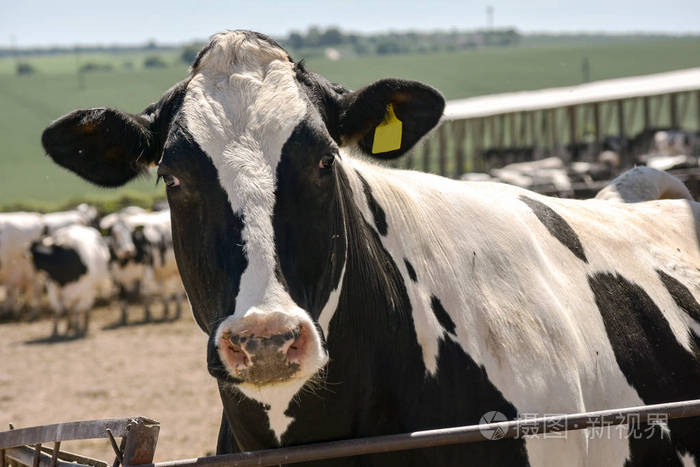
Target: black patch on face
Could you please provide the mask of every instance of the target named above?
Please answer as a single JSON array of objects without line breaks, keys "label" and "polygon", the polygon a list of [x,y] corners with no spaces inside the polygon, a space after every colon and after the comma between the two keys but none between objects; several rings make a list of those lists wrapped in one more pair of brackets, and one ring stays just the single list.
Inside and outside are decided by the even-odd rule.
[{"label": "black patch on face", "polygon": [[278,279],[286,288],[293,300],[315,320],[328,300],[331,291],[337,288],[345,259],[345,233],[334,174],[335,166],[330,169],[318,169],[318,162],[321,156],[335,150],[332,140],[322,130],[322,124],[310,117],[298,124],[283,147],[280,162],[277,167],[277,186],[275,192],[275,204],[272,219],[275,236],[276,257],[278,262]]},{"label": "black patch on face", "polygon": [[[618,274],[606,273],[597,273],[589,276],[588,281],[603,319],[609,341],[614,351],[616,360],[627,381],[637,392],[646,405],[700,398],[700,364],[696,357],[679,344],[662,312],[643,289]],[[679,461],[674,451],[689,452],[700,459],[700,445],[697,435],[700,431],[700,417],[670,420],[671,442],[660,443],[666,446],[660,455],[673,457],[675,463]],[[641,440],[630,439],[631,459],[642,458],[644,454]],[[673,465],[668,463],[653,464],[643,465]]]},{"label": "black patch on face", "polygon": [[375,199],[372,193],[371,187],[360,173],[357,170],[356,173],[360,180],[363,186],[363,191],[367,199],[369,208],[373,216],[374,222],[377,229],[382,236],[386,236],[388,231],[385,212]]},{"label": "black patch on face", "polygon": [[404,258],[404,263],[407,270],[409,276],[413,282],[417,282],[417,276],[415,271],[412,265],[408,260],[408,259]]},{"label": "black patch on face", "polygon": [[519,199],[529,206],[533,212],[550,233],[565,246],[576,256],[583,261],[587,263],[588,261],[579,238],[576,233],[566,221],[550,207],[540,202],[525,196],[521,195]]},{"label": "black patch on face", "polygon": [[168,201],[171,209],[172,239],[179,271],[198,324],[205,332],[210,333],[221,320],[233,313],[240,285],[241,276],[247,265],[241,234],[243,227],[243,217],[233,213],[226,194],[219,181],[217,171],[211,161],[185,128],[176,121],[167,142],[160,170],[167,170],[181,180],[181,186],[167,189]]},{"label": "black patch on face", "polygon": [[77,251],[73,249],[57,245],[51,245],[47,246],[38,242],[34,242],[31,247],[34,265],[36,269],[45,271],[52,280],[61,286],[77,281],[87,272],[87,268]]},{"label": "black patch on face", "polygon": [[443,328],[448,332],[453,335],[455,335],[456,326],[451,318],[444,308],[439,298],[432,294],[431,299],[431,307],[438,321]]}]

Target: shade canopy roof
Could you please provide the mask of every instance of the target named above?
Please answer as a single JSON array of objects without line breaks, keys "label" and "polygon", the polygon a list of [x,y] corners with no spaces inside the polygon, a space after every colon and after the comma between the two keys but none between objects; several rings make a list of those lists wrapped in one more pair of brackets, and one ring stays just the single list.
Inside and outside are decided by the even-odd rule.
[{"label": "shade canopy roof", "polygon": [[574,86],[553,88],[531,91],[496,94],[448,101],[443,117],[448,120],[479,118],[509,113],[540,110],[640,97],[700,90],[700,67],[677,71],[598,81]]}]

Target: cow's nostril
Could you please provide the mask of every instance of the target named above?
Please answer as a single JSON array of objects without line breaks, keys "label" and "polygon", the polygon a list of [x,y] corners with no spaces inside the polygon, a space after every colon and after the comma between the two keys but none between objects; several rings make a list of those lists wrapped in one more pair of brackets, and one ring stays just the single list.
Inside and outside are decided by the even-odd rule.
[{"label": "cow's nostril", "polygon": [[301,326],[292,331],[292,335],[291,342],[286,352],[286,356],[289,363],[298,363],[302,356],[307,346],[308,340],[307,336],[308,332],[305,331]]}]

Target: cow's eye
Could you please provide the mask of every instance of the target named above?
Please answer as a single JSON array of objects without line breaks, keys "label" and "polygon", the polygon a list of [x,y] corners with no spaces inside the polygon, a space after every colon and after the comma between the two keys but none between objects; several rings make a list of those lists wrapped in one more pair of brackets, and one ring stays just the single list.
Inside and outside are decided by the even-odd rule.
[{"label": "cow's eye", "polygon": [[180,185],[180,180],[176,177],[172,175],[168,174],[159,174],[157,178],[162,179],[168,188],[172,188],[176,187]]},{"label": "cow's eye", "polygon": [[322,169],[327,169],[331,168],[333,164],[335,159],[335,155],[331,153],[329,153],[322,156],[319,162],[319,168]]},{"label": "cow's eye", "polygon": [[171,188],[176,187],[180,185],[180,180],[176,177],[172,175],[167,174],[163,176],[163,179],[167,187]]}]

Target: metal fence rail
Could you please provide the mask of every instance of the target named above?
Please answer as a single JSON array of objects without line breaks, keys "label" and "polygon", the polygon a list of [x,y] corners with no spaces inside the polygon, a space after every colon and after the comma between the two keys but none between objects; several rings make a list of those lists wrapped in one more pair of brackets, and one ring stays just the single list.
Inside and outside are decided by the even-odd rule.
[{"label": "metal fence rail", "polygon": [[[493,423],[320,443],[224,455],[152,463],[159,430],[158,422],[144,418],[98,420],[51,425],[0,432],[0,467],[5,467],[7,459],[18,465],[37,467],[107,467],[108,463],[59,450],[61,441],[95,438],[106,438],[110,440],[117,456],[112,466],[173,467],[208,466],[268,466],[416,449],[466,443],[530,436],[591,428],[608,428],[613,426],[642,424],[658,422],[660,417],[665,420],[700,416],[700,399],[628,408],[533,418]],[[116,447],[114,435],[122,437],[122,446]],[[54,449],[42,447],[41,443],[54,442]]]},{"label": "metal fence rail", "polygon": [[638,407],[590,412],[532,419],[422,431],[410,433],[312,444],[300,446],[180,460],[151,464],[147,467],[233,466],[267,466],[388,452],[483,441],[489,439],[485,434],[499,434],[498,439],[502,439],[533,435],[544,433],[586,429],[586,428],[627,424],[632,420],[639,423],[646,423],[658,415],[664,415],[669,419],[700,416],[700,399],[695,400]]}]

